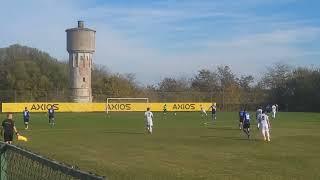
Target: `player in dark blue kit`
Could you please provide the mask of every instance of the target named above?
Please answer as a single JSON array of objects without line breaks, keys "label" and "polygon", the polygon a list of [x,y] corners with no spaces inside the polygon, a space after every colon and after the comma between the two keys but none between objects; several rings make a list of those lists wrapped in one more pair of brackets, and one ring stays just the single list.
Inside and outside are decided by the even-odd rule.
[{"label": "player in dark blue kit", "polygon": [[243,116],[243,130],[246,134],[249,140],[250,136],[250,114],[245,110],[244,109]]},{"label": "player in dark blue kit", "polygon": [[29,129],[28,128],[30,117],[30,113],[27,108],[26,106],[23,112],[23,118],[25,126],[25,129]]},{"label": "player in dark blue kit", "polygon": [[48,108],[48,113],[49,123],[51,126],[52,128],[55,124],[55,112],[53,106],[51,106],[49,110]]},{"label": "player in dark blue kit", "polygon": [[243,111],[241,107],[241,110],[239,112],[239,128],[241,131],[243,124],[244,111]]},{"label": "player in dark blue kit", "polygon": [[215,102],[214,104],[213,102],[212,106],[209,107],[209,111],[211,108],[212,117],[212,121],[216,120],[217,107]]}]

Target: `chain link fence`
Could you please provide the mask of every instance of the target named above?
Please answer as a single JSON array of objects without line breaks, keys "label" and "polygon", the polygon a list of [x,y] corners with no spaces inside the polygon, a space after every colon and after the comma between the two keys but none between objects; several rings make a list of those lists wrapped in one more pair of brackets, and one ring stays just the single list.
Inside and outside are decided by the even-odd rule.
[{"label": "chain link fence", "polygon": [[50,160],[38,155],[18,147],[13,145],[6,144],[1,142],[0,145],[0,179],[3,180],[65,180],[101,180],[105,178],[76,169],[60,163],[55,161]]}]

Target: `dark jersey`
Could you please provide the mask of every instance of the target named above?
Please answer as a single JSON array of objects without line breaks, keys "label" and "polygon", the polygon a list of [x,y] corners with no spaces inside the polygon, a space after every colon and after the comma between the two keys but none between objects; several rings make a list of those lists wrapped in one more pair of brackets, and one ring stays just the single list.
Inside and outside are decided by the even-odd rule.
[{"label": "dark jersey", "polygon": [[167,106],[165,104],[163,107],[163,111],[166,112],[167,110]]},{"label": "dark jersey", "polygon": [[242,121],[244,116],[244,111],[239,111],[239,117]]},{"label": "dark jersey", "polygon": [[14,129],[13,131],[14,125],[14,121],[10,119],[7,119],[2,122],[2,126],[4,130],[4,133],[7,134],[13,134]]},{"label": "dark jersey", "polygon": [[30,117],[29,111],[28,110],[24,110],[26,111],[23,111],[23,118],[25,119],[29,119]]},{"label": "dark jersey", "polygon": [[244,113],[243,117],[243,121],[244,123],[248,123],[249,125],[250,121],[250,116],[248,112],[244,112],[243,115]]},{"label": "dark jersey", "polygon": [[211,110],[212,114],[216,114],[216,106],[211,106]]},{"label": "dark jersey", "polygon": [[54,118],[54,112],[55,114],[54,109],[49,109],[48,112],[49,118]]},{"label": "dark jersey", "polygon": [[267,105],[266,108],[267,113],[270,113],[271,111],[271,106],[269,105]]}]

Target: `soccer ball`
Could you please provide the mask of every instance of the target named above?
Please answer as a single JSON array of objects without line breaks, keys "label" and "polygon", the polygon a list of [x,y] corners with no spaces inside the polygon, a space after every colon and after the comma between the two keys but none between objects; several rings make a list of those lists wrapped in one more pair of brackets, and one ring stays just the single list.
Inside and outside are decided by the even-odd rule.
[{"label": "soccer ball", "polygon": [[176,112],[174,114],[176,117]]}]

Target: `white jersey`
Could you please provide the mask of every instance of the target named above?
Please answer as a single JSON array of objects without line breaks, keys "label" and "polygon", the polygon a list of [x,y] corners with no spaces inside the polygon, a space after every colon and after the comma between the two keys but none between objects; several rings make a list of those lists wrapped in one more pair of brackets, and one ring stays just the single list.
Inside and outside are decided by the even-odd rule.
[{"label": "white jersey", "polygon": [[146,111],[145,114],[145,118],[148,120],[152,120],[153,118],[153,113],[150,111]]},{"label": "white jersey", "polygon": [[145,115],[146,124],[150,126],[153,126],[153,113],[151,111],[147,111],[146,110]]},{"label": "white jersey", "polygon": [[268,125],[269,117],[265,114],[261,114],[260,117],[260,124],[264,127],[268,127],[269,123]]},{"label": "white jersey", "polygon": [[257,109],[256,114],[257,119],[258,118],[260,114],[261,116],[262,112],[262,109],[258,108],[260,109]]},{"label": "white jersey", "polygon": [[277,109],[275,105],[273,105],[272,108],[272,112],[276,112],[276,108]]},{"label": "white jersey", "polygon": [[261,123],[261,118],[262,114],[258,114],[256,118],[257,118],[256,121],[257,119],[258,127],[259,127]]}]

